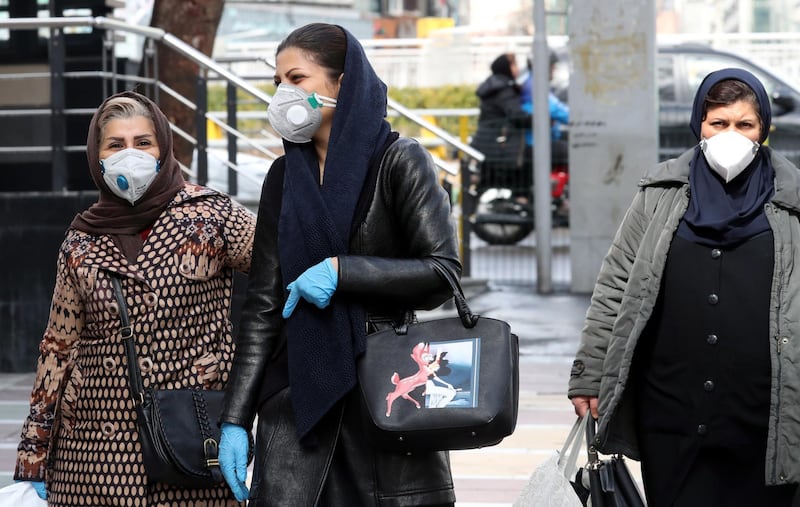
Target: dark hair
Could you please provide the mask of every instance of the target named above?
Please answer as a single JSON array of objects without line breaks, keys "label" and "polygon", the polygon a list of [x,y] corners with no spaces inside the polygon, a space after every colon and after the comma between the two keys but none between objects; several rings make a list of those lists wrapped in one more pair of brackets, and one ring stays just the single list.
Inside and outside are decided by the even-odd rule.
[{"label": "dark hair", "polygon": [[499,56],[491,63],[490,67],[492,74],[496,74],[504,76],[513,79],[514,77],[511,71],[511,66],[512,62],[515,58],[513,54],[509,53],[504,53]]},{"label": "dark hair", "polygon": [[762,132],[764,131],[763,121],[760,114],[760,105],[757,97],[755,93],[748,85],[741,81],[733,79],[726,79],[714,85],[709,91],[704,99],[702,121],[705,121],[709,107],[715,107],[729,105],[739,101],[744,101],[750,103],[754,108],[758,117]]},{"label": "dark hair", "polygon": [[346,35],[343,29],[336,25],[321,23],[310,23],[294,30],[277,46],[276,55],[285,49],[290,47],[299,49],[313,62],[327,69],[329,78],[335,81],[344,71],[347,42]]}]

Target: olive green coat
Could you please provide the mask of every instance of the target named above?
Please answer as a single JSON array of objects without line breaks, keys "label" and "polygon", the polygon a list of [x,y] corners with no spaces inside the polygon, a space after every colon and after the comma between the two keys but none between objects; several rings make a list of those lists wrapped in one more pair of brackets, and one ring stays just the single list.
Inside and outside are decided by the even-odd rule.
[{"label": "olive green coat", "polygon": [[[616,234],[601,267],[586,318],[569,385],[568,396],[599,396],[600,417],[597,440],[602,451],[610,453],[620,452],[636,459],[639,453],[634,425],[632,397],[624,397],[636,345],[653,311],[658,296],[670,244],[689,203],[689,164],[694,153],[692,148],[677,158],[659,164],[639,181],[639,189]],[[763,146],[771,154],[775,177],[775,194],[765,206],[766,214],[774,236],[775,259],[771,295],[769,336],[771,340],[772,388],[765,475],[767,484],[800,483],[800,171],[783,156]]]}]

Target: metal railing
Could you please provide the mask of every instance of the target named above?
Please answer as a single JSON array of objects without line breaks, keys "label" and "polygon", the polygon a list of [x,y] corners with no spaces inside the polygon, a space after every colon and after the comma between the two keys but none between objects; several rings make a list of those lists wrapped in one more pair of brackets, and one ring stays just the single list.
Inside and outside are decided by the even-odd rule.
[{"label": "metal railing", "polygon": [[[89,77],[102,79],[104,96],[117,89],[121,82],[152,87],[151,94],[157,101],[159,93],[165,93],[195,112],[197,135],[193,137],[173,124],[173,133],[196,147],[196,170],[183,166],[184,171],[200,184],[206,184],[208,180],[208,150],[207,125],[213,124],[225,133],[228,151],[227,160],[222,161],[228,168],[228,193],[234,196],[238,194],[237,181],[241,169],[237,163],[237,153],[243,150],[252,151],[270,161],[279,155],[273,148],[275,143],[263,142],[278,139],[270,132],[265,132],[263,139],[256,139],[243,133],[237,126],[237,92],[242,91],[265,110],[272,97],[219,61],[215,61],[173,35],[159,28],[139,26],[104,17],[0,18],[0,29],[15,30],[50,29],[50,73],[0,73],[0,80],[25,79],[51,79],[51,94],[49,107],[38,109],[7,109],[0,112],[4,117],[28,115],[50,115],[53,123],[51,146],[3,146],[0,152],[29,153],[51,153],[53,168],[53,190],[65,189],[66,158],[64,153],[85,150],[85,146],[69,145],[65,142],[66,116],[90,113],[94,110],[66,108],[64,80]],[[89,27],[105,32],[102,70],[71,72],[65,70],[64,37],[65,28]],[[196,103],[191,101],[163,83],[157,73],[157,57],[156,42],[190,60],[199,66]],[[146,44],[142,64],[144,76],[123,73],[117,68],[114,50],[117,31],[144,37]],[[394,114],[399,115],[432,133],[441,143],[462,154],[468,159],[483,160],[483,155],[465,143],[393,100],[389,100],[389,107]],[[225,117],[208,112],[207,92],[209,80],[224,82],[227,90],[228,106]],[[460,167],[436,159],[439,168],[451,174],[457,174]],[[272,61],[265,58],[261,61],[274,69]]]},{"label": "metal railing", "polygon": [[[447,84],[477,84],[488,75],[489,63],[502,52],[513,52],[521,66],[532,51],[532,36],[482,37],[442,33],[421,39],[370,39],[361,41],[373,67],[390,87],[397,88],[412,86],[439,86]],[[790,82],[800,85],[800,33],[700,34],[659,34],[657,40],[659,44],[699,43],[721,50],[733,52],[776,70]],[[240,56],[250,57],[237,65],[237,71],[246,72],[257,69],[253,59],[274,54],[278,41],[248,42],[226,41],[222,39],[216,46],[215,55],[233,58]],[[567,36],[548,36],[548,44],[553,49],[565,48],[569,42]]]}]

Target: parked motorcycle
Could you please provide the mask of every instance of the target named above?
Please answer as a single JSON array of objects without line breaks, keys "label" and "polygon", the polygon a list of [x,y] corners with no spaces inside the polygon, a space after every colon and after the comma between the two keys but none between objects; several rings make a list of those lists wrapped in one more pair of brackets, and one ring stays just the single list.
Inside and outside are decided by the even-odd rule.
[{"label": "parked motorcycle", "polygon": [[[508,179],[504,182],[494,181],[487,185],[478,182],[476,194],[477,203],[474,214],[471,219],[472,229],[479,238],[492,245],[510,245],[515,244],[527,237],[534,228],[534,213],[533,196],[530,188],[522,188],[514,185],[514,181]],[[566,161],[559,161],[552,164],[550,176],[551,188],[551,210],[553,227],[567,227],[569,223],[569,175]]]}]

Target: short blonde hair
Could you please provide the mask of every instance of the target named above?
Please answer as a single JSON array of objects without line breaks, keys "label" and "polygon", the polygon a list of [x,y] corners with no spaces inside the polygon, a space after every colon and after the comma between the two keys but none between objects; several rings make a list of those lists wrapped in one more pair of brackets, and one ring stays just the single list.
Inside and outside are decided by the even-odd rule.
[{"label": "short blonde hair", "polygon": [[97,125],[99,130],[98,145],[104,137],[104,130],[110,121],[118,119],[126,119],[138,117],[144,117],[153,120],[150,110],[145,104],[131,97],[122,96],[113,98],[106,102],[98,117]]}]

